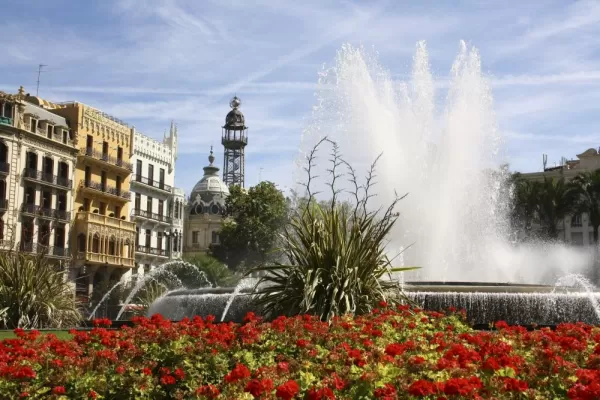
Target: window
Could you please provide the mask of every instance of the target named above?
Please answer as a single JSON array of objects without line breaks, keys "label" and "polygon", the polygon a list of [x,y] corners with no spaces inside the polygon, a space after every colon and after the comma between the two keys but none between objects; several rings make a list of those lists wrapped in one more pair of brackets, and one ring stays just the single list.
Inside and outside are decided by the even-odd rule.
[{"label": "window", "polygon": [[45,223],[40,225],[38,233],[38,242],[44,246],[48,246],[49,244],[51,232],[49,224]]},{"label": "window", "polygon": [[161,218],[163,216],[164,208],[164,202],[163,200],[159,200],[158,203],[158,214]]},{"label": "window", "polygon": [[142,173],[142,162],[141,160],[137,160],[136,163],[136,179],[137,181],[141,181]]},{"label": "window", "polygon": [[93,149],[93,136],[91,135],[87,135],[86,146],[86,154],[88,155],[92,155]]},{"label": "window", "polygon": [[38,121],[36,119],[32,118],[30,120],[30,132],[35,133],[37,128]]},{"label": "window", "polygon": [[178,202],[175,207],[175,218],[178,219],[179,217],[179,211]]},{"label": "window", "polygon": [[4,116],[3,117],[12,119],[13,117],[13,108],[12,104],[6,103],[4,105],[4,112],[2,115],[2,107],[0,107],[0,116]]},{"label": "window", "polygon": [[108,142],[104,141],[103,144],[102,157],[104,161],[107,161],[108,159],[108,151],[109,149]]},{"label": "window", "polygon": [[121,193],[121,187],[122,181],[121,183],[121,178],[122,177],[118,176],[116,178],[116,184],[117,194],[120,195]]},{"label": "window", "polygon": [[582,246],[583,244],[583,233],[581,232],[572,232],[571,235],[571,243],[574,245],[578,246]]},{"label": "window", "polygon": [[86,250],[86,238],[85,234],[82,233],[78,235],[78,251],[81,252],[85,252]]},{"label": "window", "polygon": [[141,206],[141,197],[140,193],[136,193],[135,196],[135,210],[140,210]]},{"label": "window", "polygon": [[92,176],[91,171],[91,167],[87,166],[85,168],[85,186],[87,187],[91,185],[91,178]]},{"label": "window", "polygon": [[56,228],[55,233],[55,239],[54,246],[60,248],[64,248],[65,246],[65,227],[64,225],[60,225]]},{"label": "window", "polygon": [[25,188],[24,198],[24,202],[29,205],[34,205],[36,200],[36,192],[34,187],[29,186]]},{"label": "window", "polygon": [[106,203],[102,202],[99,202],[100,206],[99,207],[101,216],[102,215],[106,215],[107,206]]},{"label": "window", "polygon": [[165,171],[162,167],[159,172],[159,182],[160,186],[159,186],[162,190],[164,187]]},{"label": "window", "polygon": [[61,211],[66,211],[67,203],[67,199],[66,201],[67,196],[66,193],[62,192],[59,192],[57,196],[57,206],[56,208]]},{"label": "window", "polygon": [[148,196],[147,199],[146,211],[149,213],[152,213],[153,211],[153,201],[152,197]]},{"label": "window", "polygon": [[162,232],[158,232],[157,235],[157,248],[158,250],[162,250],[163,246],[163,242],[162,244],[163,238],[163,234]]},{"label": "window", "polygon": [[197,231],[193,231],[192,234],[192,243],[194,244],[198,244],[199,242],[199,232]]},{"label": "window", "polygon": [[581,227],[582,225],[582,215],[580,214],[574,214],[571,220],[571,227]]},{"label": "window", "polygon": [[89,198],[84,198],[84,206],[83,204],[84,211],[90,212],[91,202]]},{"label": "window", "polygon": [[51,207],[52,193],[50,192],[45,191],[43,192],[42,193],[42,200],[41,204],[43,209],[51,209]]},{"label": "window", "polygon": [[136,227],[136,243],[135,241],[136,247],[139,246],[140,240],[140,228],[138,227]]},{"label": "window", "polygon": [[102,171],[101,176],[101,183],[102,191],[106,191],[107,180],[107,176],[105,171]]},{"label": "window", "polygon": [[27,163],[27,168],[31,170],[37,170],[37,154],[36,154],[32,152],[27,152],[26,158],[27,160],[26,165]]},{"label": "window", "polygon": [[122,147],[119,146],[117,149],[117,158],[118,162],[121,162],[123,158],[123,151]]},{"label": "window", "polygon": [[151,164],[149,164],[148,167],[148,183],[149,185],[153,185],[153,176],[154,166]]},{"label": "window", "polygon": [[48,124],[47,127],[47,138],[52,138],[53,133],[53,129],[54,127],[52,125]]},{"label": "window", "polygon": [[152,247],[151,246],[151,231],[150,229],[146,229],[145,232],[145,246],[148,248]]},{"label": "window", "polygon": [[62,129],[62,142],[66,144],[68,140],[68,131],[64,129]]},{"label": "window", "polygon": [[115,215],[116,218],[120,218],[121,211],[121,207],[119,206],[115,206],[115,207],[114,211]]},{"label": "window", "polygon": [[212,233],[212,244],[218,244],[219,242],[219,236],[218,232],[214,231]]}]

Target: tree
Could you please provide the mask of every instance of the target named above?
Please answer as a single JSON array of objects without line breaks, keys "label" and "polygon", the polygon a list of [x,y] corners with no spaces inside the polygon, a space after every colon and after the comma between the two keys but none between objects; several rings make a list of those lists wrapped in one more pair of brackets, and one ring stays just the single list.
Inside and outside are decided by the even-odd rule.
[{"label": "tree", "polygon": [[595,244],[598,245],[599,239],[600,217],[600,169],[597,170],[583,173],[574,178],[573,183],[577,186],[579,194],[579,201],[576,208],[576,212],[581,213],[586,213],[593,228],[593,239]]},{"label": "tree", "polygon": [[540,186],[537,188],[539,199],[537,212],[542,231],[548,239],[558,239],[558,224],[575,211],[579,202],[579,192],[576,186],[572,183],[566,182],[564,178],[554,179],[545,177],[543,181],[536,183]]},{"label": "tree", "polygon": [[219,234],[220,244],[216,246],[211,246],[210,253],[215,257],[226,264],[232,269],[237,270],[241,268],[251,267],[257,263],[265,261],[272,257],[270,253],[274,250],[278,235],[287,218],[288,203],[280,190],[272,182],[262,182],[246,191],[238,186],[232,186],[226,202],[226,208],[227,218]]},{"label": "tree", "polygon": [[[206,278],[214,285],[218,287],[223,287],[234,286],[239,282],[239,277],[230,271],[225,264],[214,258],[208,255],[200,254],[185,259],[185,261],[196,266],[198,270],[205,274]],[[200,287],[201,282],[196,283],[195,286],[189,286],[189,280],[184,280],[182,277],[182,281],[186,287]],[[188,274],[190,274],[188,267]]]}]

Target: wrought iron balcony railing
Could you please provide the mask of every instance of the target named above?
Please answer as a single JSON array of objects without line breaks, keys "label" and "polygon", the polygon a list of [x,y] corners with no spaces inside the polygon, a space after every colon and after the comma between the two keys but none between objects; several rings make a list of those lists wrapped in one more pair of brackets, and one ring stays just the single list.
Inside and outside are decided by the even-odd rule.
[{"label": "wrought iron balcony railing", "polygon": [[61,176],[54,175],[50,173],[45,172],[34,169],[26,168],[23,172],[24,178],[32,179],[37,181],[67,188],[72,188],[72,180]]},{"label": "wrought iron balcony railing", "polygon": [[58,257],[65,258],[70,257],[70,252],[68,248],[61,247],[55,246],[50,246],[39,243],[29,242],[21,242],[20,249],[22,252],[40,254],[44,254],[51,257]]},{"label": "wrought iron balcony railing", "polygon": [[87,188],[95,190],[115,196],[128,200],[130,200],[130,192],[114,187],[104,184],[100,182],[90,181],[82,181],[80,186]]},{"label": "wrought iron balcony railing", "polygon": [[120,158],[116,158],[107,154],[108,153],[101,152],[92,148],[93,147],[87,147],[86,150],[85,155],[92,158],[129,170],[129,171],[133,171],[133,165],[130,163]]},{"label": "wrought iron balcony railing", "polygon": [[48,218],[54,218],[66,221],[70,221],[71,217],[71,213],[68,211],[44,207],[40,205],[31,204],[27,203],[21,203],[21,212],[25,214],[30,214]]},{"label": "wrought iron balcony railing", "polygon": [[167,251],[163,249],[155,248],[148,246],[137,245],[136,247],[136,251],[142,253],[158,256],[164,257],[168,257],[168,253]]},{"label": "wrought iron balcony railing", "polygon": [[157,221],[162,222],[169,224],[171,224],[173,220],[171,217],[158,214],[144,210],[143,210],[136,208],[132,210],[132,215],[136,216]]},{"label": "wrought iron balcony railing", "polygon": [[165,184],[165,183],[158,180],[148,178],[138,174],[134,176],[133,182],[138,182],[170,193],[172,189],[172,186]]}]

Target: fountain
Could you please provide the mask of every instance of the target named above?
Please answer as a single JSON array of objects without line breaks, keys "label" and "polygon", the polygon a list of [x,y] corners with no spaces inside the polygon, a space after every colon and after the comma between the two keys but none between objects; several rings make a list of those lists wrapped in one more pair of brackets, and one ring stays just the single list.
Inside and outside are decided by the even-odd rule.
[{"label": "fountain", "polygon": [[[428,309],[465,308],[474,323],[487,323],[499,320],[523,324],[553,324],[563,321],[599,323],[596,303],[597,293],[589,288],[565,286],[558,279],[569,274],[585,273],[593,263],[593,253],[587,249],[575,249],[559,243],[516,243],[508,219],[510,192],[507,169],[499,168],[504,160],[501,150],[502,139],[495,120],[490,85],[482,73],[479,53],[462,42],[452,69],[443,112],[435,113],[437,99],[425,43],[419,42],[416,49],[411,81],[396,83],[373,55],[361,48],[344,45],[337,55],[335,65],[322,71],[312,120],[303,133],[302,142],[303,156],[323,135],[339,143],[345,159],[358,170],[364,170],[383,151],[377,171],[377,196],[371,206],[375,207],[388,205],[396,192],[410,194],[399,203],[400,220],[391,235],[389,248],[392,256],[401,250],[404,265],[419,265],[423,268],[406,276],[413,282],[402,283],[410,298]],[[222,315],[224,320],[237,320],[252,308],[249,291],[229,288],[216,291],[174,291],[167,294],[150,308],[149,313],[157,312],[174,319],[200,314]],[[323,177],[328,175],[324,154],[314,175]],[[323,187],[314,190],[326,192],[323,181]],[[232,311],[227,315],[228,300]]]}]

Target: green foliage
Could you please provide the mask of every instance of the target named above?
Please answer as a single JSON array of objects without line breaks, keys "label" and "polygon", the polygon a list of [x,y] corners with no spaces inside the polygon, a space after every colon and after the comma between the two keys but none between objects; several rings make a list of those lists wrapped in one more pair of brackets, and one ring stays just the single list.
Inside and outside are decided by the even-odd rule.
[{"label": "green foliage", "polygon": [[[201,272],[202,270],[208,279],[214,286],[225,287],[235,286],[241,278],[236,275],[223,263],[213,257],[206,255],[196,255],[185,259],[185,261],[196,266]],[[186,287],[198,287],[202,286],[200,281],[195,285],[190,285],[189,280],[184,278],[182,281]],[[186,274],[190,274],[189,270]],[[197,275],[193,277],[197,279]]]},{"label": "green foliage", "polygon": [[31,258],[15,253],[0,254],[0,311],[0,324],[8,329],[21,328],[49,328],[70,327],[75,325],[82,319],[71,287],[65,278],[65,273],[50,265],[44,257]]},{"label": "green foliage", "polygon": [[514,179],[515,184],[513,216],[516,219],[522,221],[526,227],[531,227],[532,223],[538,224],[541,228],[540,233],[544,239],[557,239],[559,231],[559,223],[577,210],[579,204],[580,188],[574,183],[570,182],[566,182],[564,178],[556,179],[544,177],[543,181],[533,181],[524,179],[517,175]]},{"label": "green foliage", "polygon": [[275,245],[278,233],[285,222],[287,213],[287,203],[284,196],[274,183],[268,182],[262,182],[246,191],[238,186],[232,186],[226,202],[226,206],[228,217],[220,232],[220,245],[211,247],[211,254],[234,270],[254,265],[259,262],[267,261]]},{"label": "green foliage", "polygon": [[598,234],[600,226],[600,169],[597,170],[583,173],[574,178],[573,183],[578,187],[579,201],[576,207],[576,212],[581,213],[586,213],[593,228],[594,243],[598,244]]},{"label": "green foliage", "polygon": [[[317,144],[308,157],[308,181],[307,185],[308,201],[292,215],[291,220],[282,233],[282,251],[286,259],[285,263],[279,262],[265,263],[250,271],[263,274],[255,289],[255,301],[265,315],[272,316],[279,315],[312,314],[329,321],[335,316],[367,313],[381,301],[396,302],[399,298],[399,289],[396,282],[390,279],[392,273],[415,268],[393,268],[386,254],[386,239],[399,215],[393,211],[400,198],[397,197],[383,213],[368,211],[367,202],[371,196],[369,192],[374,174],[375,162],[371,167],[364,187],[358,184],[354,170],[340,158],[336,144],[324,139]],[[310,188],[316,151],[324,141],[333,144],[333,167],[330,171],[333,177],[330,185],[333,195],[331,201],[323,203],[315,202]],[[341,165],[347,165],[355,190],[353,194],[356,200],[352,207],[345,206],[337,200],[339,192],[334,185],[341,175],[337,171]],[[361,188],[364,195],[361,199]]]}]

